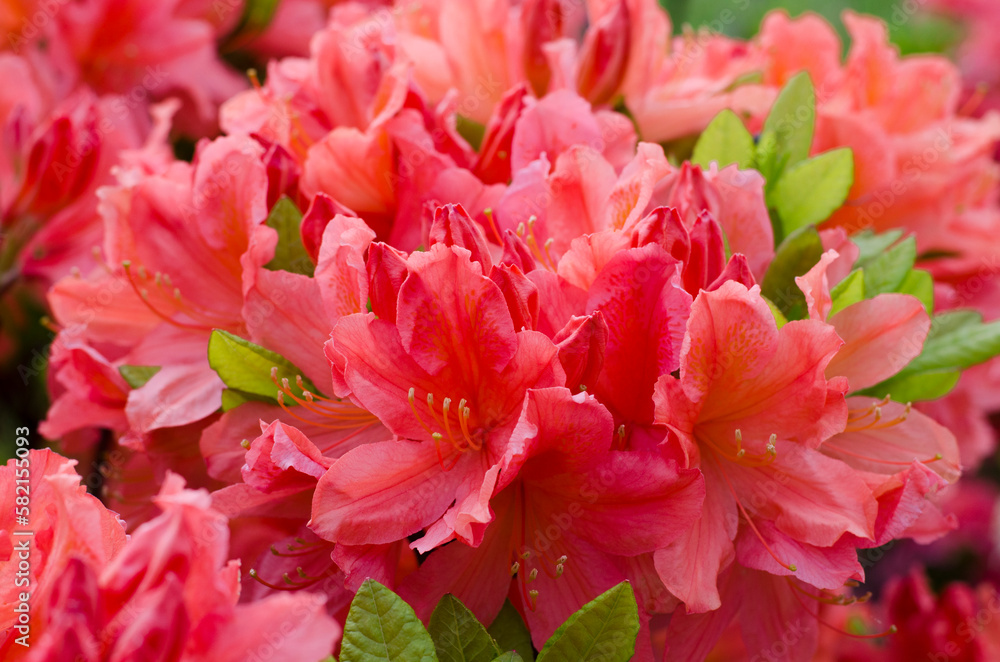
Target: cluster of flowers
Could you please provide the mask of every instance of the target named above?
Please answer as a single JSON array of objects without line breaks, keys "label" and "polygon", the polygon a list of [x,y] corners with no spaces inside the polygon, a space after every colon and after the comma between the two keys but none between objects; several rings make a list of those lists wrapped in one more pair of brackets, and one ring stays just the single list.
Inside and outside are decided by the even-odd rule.
[{"label": "cluster of flowers", "polygon": [[[291,17],[323,3],[282,2],[261,52],[280,55],[248,89],[218,61],[214,44],[246,12],[212,15],[219,2],[130,3],[105,1],[60,5],[23,52],[0,54],[0,65],[17,84],[0,105],[6,147],[0,169],[3,223],[33,228],[17,251],[21,273],[46,278],[54,330],[48,381],[53,403],[39,431],[68,454],[100,463],[103,504],[85,494],[71,463],[46,450],[27,455],[33,503],[32,648],[16,645],[18,615],[2,615],[4,659],[47,660],[69,647],[79,660],[206,659],[316,659],[334,652],[352,596],[368,577],[396,590],[424,621],[449,592],[488,625],[509,600],[526,621],[537,649],[582,605],[627,579],[638,600],[641,626],[633,659],[703,660],[720,641],[758,659],[811,660],[824,626],[871,635],[884,623],[920,631],[935,605],[919,575],[894,590],[886,612],[854,604],[865,552],[901,538],[932,542],[956,527],[942,503],[948,486],[995,449],[986,413],[1000,408],[996,353],[996,271],[1000,118],[962,108],[959,70],[940,57],[898,58],[880,21],[848,13],[850,53],[822,19],[771,14],[750,43],[692,31],[677,38],[656,0],[402,0],[376,10],[372,3],[338,2],[322,27]],[[1,470],[0,556],[13,554],[15,460]],[[174,117],[188,133],[222,128],[223,137],[198,141],[191,162],[175,158],[167,137]],[[314,32],[307,52],[279,51],[296,29]],[[17,603],[13,564],[4,564],[0,599]],[[828,158],[850,148],[846,181]],[[825,212],[808,209],[840,186]],[[124,25],[108,38],[108,8]]]}]

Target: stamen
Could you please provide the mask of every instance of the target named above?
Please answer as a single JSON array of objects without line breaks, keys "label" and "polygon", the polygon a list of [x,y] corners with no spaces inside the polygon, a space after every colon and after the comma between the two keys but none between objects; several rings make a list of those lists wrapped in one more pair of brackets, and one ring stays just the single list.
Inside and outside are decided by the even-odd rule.
[{"label": "stamen", "polygon": [[[792,594],[806,612],[816,620],[820,624],[834,631],[847,636],[858,639],[875,639],[882,638],[897,633],[898,629],[893,623],[887,630],[880,633],[869,634],[865,635],[852,633],[831,624],[821,618],[818,613],[814,612],[808,608],[796,591],[793,591]],[[791,583],[791,578],[787,580]]]},{"label": "stamen", "polygon": [[121,263],[127,279],[133,290],[150,311],[167,323],[180,328],[203,330],[207,327],[198,325],[188,324],[176,321],[170,316],[164,313],[151,304],[149,300],[147,291],[139,287],[134,278],[131,269],[131,261],[126,260]]},{"label": "stamen", "polygon": [[510,570],[510,574],[512,577],[514,576],[519,572],[520,568],[520,564],[519,562],[515,562],[511,565]]},{"label": "stamen", "polygon": [[716,460],[716,464],[727,485],[739,510],[755,535],[762,544],[766,550],[778,564],[793,573],[797,572],[797,567],[793,564],[788,563],[779,558],[761,534],[741,503],[732,484],[721,463]]},{"label": "stamen", "polygon": [[491,208],[486,208],[483,212],[486,217],[487,218],[495,238],[496,238],[498,244],[502,246],[503,244],[502,238],[495,223],[493,211]]},{"label": "stamen", "polygon": [[419,423],[427,433],[433,436],[433,432],[424,422],[417,411],[415,404],[415,387],[410,387],[408,394],[408,400],[411,410]]},{"label": "stamen", "polygon": [[[557,270],[554,265],[539,248],[538,242],[534,230],[535,225],[537,221],[537,216],[531,215],[528,221],[528,231],[526,241],[532,253],[545,269],[554,272]],[[523,235],[524,223],[518,225],[518,231],[519,237]]]},{"label": "stamen", "polygon": [[537,568],[533,568],[530,572],[527,579],[528,583],[533,582],[537,579],[538,573],[538,572]]}]

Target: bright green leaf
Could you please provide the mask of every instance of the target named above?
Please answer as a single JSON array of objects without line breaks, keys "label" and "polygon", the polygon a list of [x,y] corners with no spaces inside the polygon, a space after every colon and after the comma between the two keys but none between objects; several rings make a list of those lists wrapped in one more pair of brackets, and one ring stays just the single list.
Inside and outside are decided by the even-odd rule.
[{"label": "bright green leaf", "polygon": [[534,652],[530,635],[520,615],[510,602],[506,601],[503,607],[488,629],[488,633],[492,636],[501,650],[515,651],[521,655],[526,662],[534,662]]},{"label": "bright green leaf", "polygon": [[[272,397],[268,397],[250,394],[237,390],[228,388],[222,391],[221,398],[221,408],[223,412],[229,411],[249,401],[266,402],[272,404],[276,404],[276,400]],[[294,406],[295,402],[288,402],[289,406]]]},{"label": "bright green leaf", "polygon": [[[272,368],[277,367],[277,379],[288,378],[291,390],[300,398],[303,392],[296,386],[296,377],[302,375],[301,371],[292,363],[280,355],[228,332],[216,329],[211,334],[208,345],[208,362],[229,389],[244,392],[240,395],[263,397],[275,402],[278,389],[271,377]],[[314,394],[318,392],[313,384],[306,378],[302,377],[304,388]],[[288,406],[294,405],[294,401],[287,401]]]},{"label": "bright green leaf", "polygon": [[766,297],[762,297],[767,304],[774,318],[778,329],[781,329],[784,325],[788,323],[788,320],[783,313],[771,300]]},{"label": "bright green leaf", "polygon": [[835,286],[831,292],[832,305],[830,315],[831,316],[852,305],[865,299],[864,278],[864,269],[856,269],[850,273],[847,277]]},{"label": "bright green leaf", "polygon": [[757,144],[752,166],[764,175],[768,189],[776,182],[780,175],[780,171],[775,164],[778,158],[778,136],[773,133],[764,133],[759,138]]},{"label": "bright green leaf", "polygon": [[584,606],[563,623],[546,643],[538,657],[538,662],[627,662],[634,655],[636,639],[640,625],[636,600],[628,582],[622,582]]},{"label": "bright green leaf", "polygon": [[443,662],[490,662],[500,655],[501,651],[483,626],[469,610],[456,598],[450,594],[446,594],[437,605],[430,619],[428,630],[434,642],[439,660]]},{"label": "bright green leaf", "polygon": [[854,180],[854,167],[853,154],[850,149],[840,148],[798,163],[783,174],[775,186],[769,204],[777,210],[786,236],[801,227],[817,224],[829,218],[846,200]]},{"label": "bright green leaf", "polygon": [[908,237],[883,253],[874,257],[865,263],[865,287],[866,295],[870,298],[885,293],[896,292],[905,280],[913,267],[916,259],[916,243],[914,237]]},{"label": "bright green leaf", "polygon": [[766,272],[762,285],[762,294],[776,305],[790,319],[802,319],[806,314],[805,296],[795,282],[795,278],[803,275],[819,261],[823,252],[822,240],[814,227],[805,227],[787,237],[778,248],[774,259]]},{"label": "bright green leaf", "polygon": [[345,626],[341,652],[341,662],[437,662],[433,640],[415,614],[412,608],[388,588],[368,578],[361,586],[351,605]]},{"label": "bright green leaf", "polygon": [[753,137],[736,114],[728,109],[718,114],[703,132],[696,145],[691,161],[706,168],[713,162],[718,163],[719,169],[735,163],[742,169],[750,167],[754,158],[755,146]]},{"label": "bright green leaf", "polygon": [[880,234],[876,234],[870,231],[865,231],[853,236],[851,239],[853,243],[859,247],[860,253],[855,266],[862,266],[869,261],[887,250],[901,238],[904,234],[902,230],[894,230]]},{"label": "bright green leaf", "polygon": [[814,135],[816,99],[813,84],[808,74],[803,71],[791,79],[782,90],[777,98],[765,123],[758,148],[758,161],[760,162],[761,149],[765,150],[763,161],[766,165],[767,171],[761,170],[768,182],[768,188],[772,187],[787,169],[806,159],[809,155]]},{"label": "bright green leaf", "polygon": [[922,353],[909,364],[899,375],[907,375],[967,368],[984,362],[1000,354],[1000,321],[987,324],[975,324],[962,326],[947,333],[937,335],[925,341]]},{"label": "bright green leaf", "polygon": [[118,370],[127,383],[134,389],[142,388],[151,378],[161,370],[161,366],[149,366],[121,365]]},{"label": "bright green leaf", "polygon": [[977,325],[983,323],[983,317],[979,312],[971,310],[955,310],[942,313],[934,316],[926,342],[929,342],[935,339],[955,332],[963,328]]},{"label": "bright green leaf", "polygon": [[926,271],[914,269],[910,271],[896,290],[899,293],[912,295],[920,300],[929,315],[933,315],[934,309],[934,284],[932,275]]},{"label": "bright green leaf", "polygon": [[921,373],[917,374],[896,376],[862,392],[863,395],[868,395],[879,398],[889,396],[897,402],[912,402],[936,400],[948,394],[958,382],[962,374],[959,370]]},{"label": "bright green leaf", "polygon": [[275,204],[267,219],[266,224],[278,232],[278,241],[273,259],[264,266],[271,270],[283,270],[309,276],[313,276],[314,266],[302,243],[301,234],[302,214],[294,203],[286,196],[282,196]]}]

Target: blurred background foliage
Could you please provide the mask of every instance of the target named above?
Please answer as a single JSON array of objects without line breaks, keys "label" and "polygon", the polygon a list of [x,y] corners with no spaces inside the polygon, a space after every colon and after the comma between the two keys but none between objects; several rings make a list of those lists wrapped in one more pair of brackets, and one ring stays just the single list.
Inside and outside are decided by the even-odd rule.
[{"label": "blurred background foliage", "polygon": [[852,10],[881,17],[889,24],[891,38],[905,54],[927,52],[946,53],[962,40],[963,30],[954,20],[926,11],[927,0],[659,0],[672,17],[675,31],[680,34],[686,24],[696,28],[704,26],[713,31],[740,38],[748,38],[756,34],[765,14],[773,9],[783,9],[794,17],[808,11],[822,15],[835,25],[846,42],[846,34],[840,16],[844,10]]}]

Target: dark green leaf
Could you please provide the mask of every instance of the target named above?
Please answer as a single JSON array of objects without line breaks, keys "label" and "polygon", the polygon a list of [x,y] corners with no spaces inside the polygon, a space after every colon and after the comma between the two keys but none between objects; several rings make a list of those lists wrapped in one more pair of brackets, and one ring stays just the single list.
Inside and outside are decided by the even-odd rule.
[{"label": "dark green leaf", "polygon": [[456,114],[456,130],[477,153],[480,150],[482,142],[485,136],[485,126],[482,124],[464,116]]},{"label": "dark green leaf", "polygon": [[282,196],[275,204],[268,217],[266,224],[278,232],[278,241],[273,259],[264,267],[271,270],[283,270],[304,275],[313,276],[314,266],[302,243],[301,234],[301,229],[302,214],[293,202],[286,196]]},{"label": "dark green leaf", "polygon": [[133,389],[137,389],[143,386],[156,374],[161,370],[161,366],[145,366],[123,365],[119,367],[119,372],[125,380]]},{"label": "dark green leaf", "polygon": [[437,658],[431,637],[417,618],[412,608],[388,588],[368,578],[361,586],[351,605],[345,626],[341,652],[341,662],[436,662]]},{"label": "dark green leaf", "polygon": [[538,662],[627,662],[634,655],[636,639],[640,626],[637,604],[629,582],[622,582],[584,606],[563,623],[546,643],[538,657]]},{"label": "dark green leaf", "polygon": [[[242,392],[241,397],[251,396],[264,397],[275,403],[278,389],[271,377],[272,368],[277,368],[277,379],[288,378],[291,391],[298,397],[302,397],[302,390],[297,387],[295,378],[303,374],[295,365],[280,355],[228,332],[216,329],[211,334],[208,346],[208,362],[229,389]],[[314,394],[318,393],[315,387],[306,377],[302,378],[304,388]],[[285,402],[290,406],[295,404],[289,399]]]},{"label": "dark green leaf", "polygon": [[264,32],[273,19],[279,4],[281,0],[246,0],[243,5],[243,11],[237,24],[225,39],[225,49],[230,50],[240,47],[250,40]]},{"label": "dark green leaf", "polygon": [[453,595],[447,593],[436,606],[430,620],[428,630],[434,642],[440,662],[492,662],[501,652],[492,638],[471,612]]},{"label": "dark green leaf", "polygon": [[765,275],[762,285],[762,294],[775,304],[786,316],[789,320],[802,319],[806,313],[805,297],[795,282],[795,278],[803,275],[819,261],[823,252],[822,242],[816,229],[810,226],[799,230],[786,238],[778,248],[774,259]]},{"label": "dark green leaf", "polygon": [[524,662],[523,658],[517,653],[513,651],[509,651],[504,653],[493,660],[492,662]]},{"label": "dark green leaf", "polygon": [[775,186],[769,204],[777,210],[786,236],[801,227],[817,224],[827,219],[843,205],[853,184],[854,178],[853,154],[850,149],[840,148],[798,163],[783,174]]},{"label": "dark green leaf", "polygon": [[492,636],[501,650],[509,651],[513,650],[520,654],[526,662],[534,662],[534,653],[530,635],[518,611],[507,601],[488,629],[488,633]]},{"label": "dark green leaf", "polygon": [[718,163],[719,169],[735,163],[742,169],[750,167],[754,158],[755,146],[753,137],[736,114],[727,108],[715,117],[702,134],[697,143],[691,161],[706,168],[713,162]]}]

